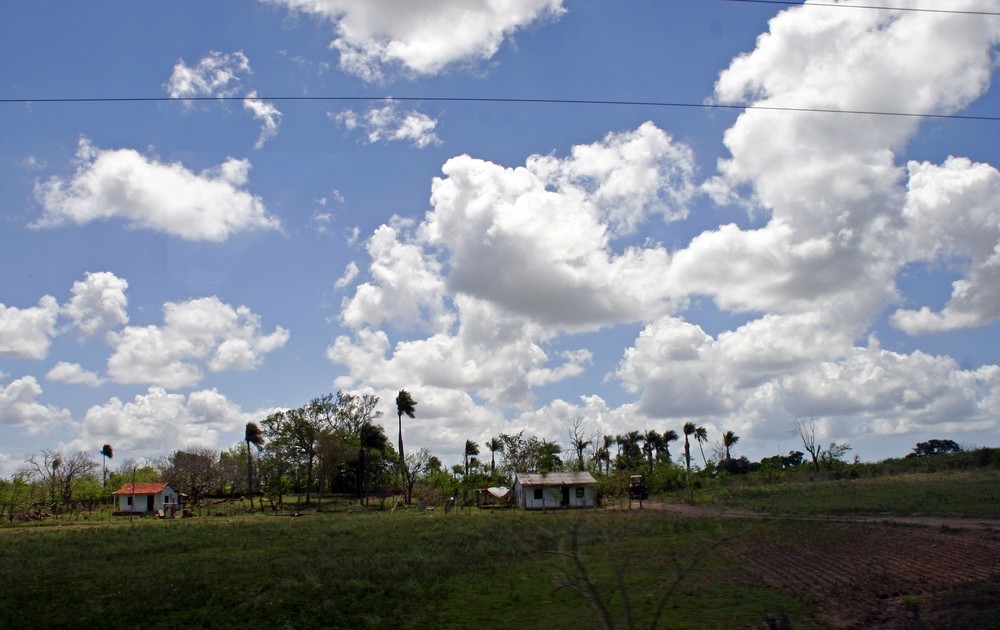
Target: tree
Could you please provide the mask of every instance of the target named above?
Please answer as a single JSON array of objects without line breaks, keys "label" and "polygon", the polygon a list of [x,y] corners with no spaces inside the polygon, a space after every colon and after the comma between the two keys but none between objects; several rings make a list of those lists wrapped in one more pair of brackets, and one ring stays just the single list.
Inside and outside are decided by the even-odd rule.
[{"label": "tree", "polygon": [[464,464],[463,468],[468,474],[469,468],[469,458],[479,454],[479,446],[474,440],[466,440],[464,448]]},{"label": "tree", "polygon": [[494,437],[489,440],[485,443],[485,447],[491,452],[491,465],[490,470],[491,478],[495,473],[495,454],[498,452],[503,452],[504,444],[500,438]]},{"label": "tree", "polygon": [[[413,493],[413,487],[418,479],[431,470],[431,456],[428,448],[420,448],[417,453],[412,453],[406,457],[406,477],[407,481],[406,492],[406,500],[409,504]],[[438,462],[438,467],[440,466],[440,462]]]},{"label": "tree", "polygon": [[576,452],[577,458],[577,471],[584,471],[584,461],[583,454],[584,450],[592,444],[594,439],[593,435],[587,433],[584,429],[583,420],[579,418],[575,418],[571,423],[568,431],[571,445]]},{"label": "tree", "polygon": [[689,502],[693,502],[693,491],[690,484],[690,466],[691,462],[690,445],[690,437],[696,433],[697,429],[696,425],[689,421],[684,424],[682,429],[684,436],[684,454],[686,470],[685,477],[685,484],[687,488]]},{"label": "tree", "polygon": [[[679,437],[675,430],[670,429],[661,434],[661,438],[659,446],[662,450],[665,460],[669,462],[671,458],[670,459],[669,443],[673,441],[677,441]],[[656,456],[660,456],[659,450]]]},{"label": "tree", "polygon": [[170,456],[162,473],[164,478],[171,486],[188,495],[192,502],[196,503],[207,495],[220,487],[220,477],[217,463],[219,459],[218,453],[212,449],[206,448],[196,448],[189,451],[176,451]]},{"label": "tree", "polygon": [[708,437],[706,428],[702,426],[698,426],[695,430],[694,435],[695,440],[698,442],[699,448],[703,458],[703,463],[707,468],[707,460],[704,453],[703,446],[704,443],[707,442]]},{"label": "tree", "polygon": [[923,457],[954,453],[959,453],[963,451],[962,447],[954,441],[949,439],[932,439],[925,442],[919,442],[906,457],[910,458],[915,457]]},{"label": "tree", "polygon": [[412,419],[415,418],[415,406],[418,404],[413,399],[410,393],[405,390],[400,390],[396,398],[396,403],[398,419],[398,453],[400,470],[403,477],[404,484],[408,485],[405,477],[406,473],[406,465],[404,453],[402,430],[402,417],[405,415]]},{"label": "tree", "polygon": [[113,458],[113,450],[111,444],[104,444],[100,452],[102,456],[102,468],[103,472],[102,481],[102,485],[106,487],[107,483],[107,467],[106,463],[107,459]]},{"label": "tree", "polygon": [[360,434],[361,429],[364,425],[374,422],[383,416],[382,411],[376,410],[381,398],[373,394],[365,394],[359,395],[338,391],[335,409],[335,420],[337,427],[341,429],[347,437],[357,438]]},{"label": "tree", "polygon": [[384,452],[388,447],[389,441],[381,426],[368,422],[360,426],[358,462],[358,485],[359,499],[366,499],[371,490],[373,454],[379,452]]},{"label": "tree", "polygon": [[306,472],[306,504],[311,503],[311,493],[313,488],[314,470],[319,442],[324,432],[334,428],[337,416],[336,406],[332,401],[331,395],[313,399],[305,406],[271,414],[262,421],[264,432],[267,438],[275,447],[274,452],[305,466]]},{"label": "tree", "polygon": [[723,433],[722,440],[723,446],[725,450],[725,459],[730,461],[731,457],[730,449],[741,439],[731,430],[730,430]]},{"label": "tree", "polygon": [[792,423],[792,428],[791,432],[799,436],[803,443],[804,447],[811,457],[816,472],[819,472],[819,460],[822,453],[822,447],[817,443],[816,432],[816,422],[815,418],[795,418]]},{"label": "tree", "polygon": [[255,422],[251,421],[246,423],[244,441],[246,444],[246,461],[247,491],[250,498],[251,512],[253,508],[254,485],[253,480],[253,463],[251,451],[251,446],[256,447],[259,453],[264,444],[264,436],[260,427]]},{"label": "tree", "polygon": [[690,474],[690,465],[691,461],[689,437],[696,433],[697,427],[693,422],[688,421],[683,425],[684,445],[684,456],[688,477]]},{"label": "tree", "polygon": [[616,442],[616,436],[612,435],[603,435],[603,445],[601,448],[601,458],[605,463],[606,475],[610,475],[611,455],[611,448]]},{"label": "tree", "polygon": [[631,469],[635,467],[637,460],[641,460],[641,450],[640,443],[644,437],[639,431],[633,430],[617,437],[617,440],[622,452],[621,458],[624,458],[624,468]]},{"label": "tree", "polygon": [[647,457],[649,473],[652,474],[653,470],[653,466],[654,452],[659,452],[661,443],[663,438],[656,430],[650,429],[645,432],[643,436],[644,443],[642,448]]},{"label": "tree", "polygon": [[66,455],[57,450],[43,449],[41,457],[32,453],[25,461],[27,465],[24,471],[28,476],[39,478],[49,486],[51,501],[54,507],[57,501],[57,494],[65,506],[71,506],[73,501],[73,493],[79,481],[86,476],[96,472],[98,464],[86,451],[79,451]]},{"label": "tree", "polygon": [[562,449],[558,443],[542,440],[540,444],[541,447],[539,457],[538,468],[541,473],[546,474],[553,471],[558,470],[562,467],[562,461],[558,456]]}]

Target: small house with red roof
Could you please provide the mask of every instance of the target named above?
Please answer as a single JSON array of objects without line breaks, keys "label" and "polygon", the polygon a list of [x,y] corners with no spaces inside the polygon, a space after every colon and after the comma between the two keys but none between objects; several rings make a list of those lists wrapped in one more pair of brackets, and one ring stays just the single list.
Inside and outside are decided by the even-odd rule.
[{"label": "small house with red roof", "polygon": [[180,509],[180,493],[174,490],[166,483],[127,483],[112,493],[115,503],[114,507],[116,515],[141,514],[160,514],[164,516],[172,515]]}]

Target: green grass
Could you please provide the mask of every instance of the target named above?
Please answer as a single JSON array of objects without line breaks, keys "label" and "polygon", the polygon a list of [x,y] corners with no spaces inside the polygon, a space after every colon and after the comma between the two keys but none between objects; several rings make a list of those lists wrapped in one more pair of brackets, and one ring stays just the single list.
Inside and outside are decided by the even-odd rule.
[{"label": "green grass", "polygon": [[691,568],[668,601],[661,623],[662,628],[758,626],[766,613],[788,609],[801,627],[809,627],[811,614],[803,605],[777,591],[755,587],[711,550],[718,540],[739,536],[744,525],[735,522],[681,521],[663,515],[611,512],[538,513],[506,512],[406,513],[313,513],[301,518],[254,515],[235,518],[206,517],[174,521],[144,520],[0,530],[0,627],[121,626],[134,624],[138,610],[144,626],[339,628],[453,628],[514,626],[524,628],[599,627],[586,599],[565,586],[578,570],[556,551],[569,549],[576,524],[583,563],[622,628],[627,610],[612,568],[625,562],[624,588],[636,627],[647,627],[662,593],[673,581],[677,565]]},{"label": "green grass", "polygon": [[805,514],[886,513],[905,515],[954,515],[999,518],[1000,514],[1000,471],[977,471],[973,472],[920,473],[836,481],[814,481],[804,480],[767,484],[742,483],[734,480],[729,485],[695,492],[696,502],[712,503],[774,513]]}]

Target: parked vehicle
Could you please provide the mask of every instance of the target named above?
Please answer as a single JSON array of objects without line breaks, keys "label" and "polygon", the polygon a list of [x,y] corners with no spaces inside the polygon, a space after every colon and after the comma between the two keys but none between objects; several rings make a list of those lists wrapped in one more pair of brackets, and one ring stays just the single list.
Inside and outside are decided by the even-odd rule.
[{"label": "parked vehicle", "polygon": [[629,496],[630,500],[644,500],[648,498],[648,488],[641,475],[633,475],[630,477],[629,492]]}]

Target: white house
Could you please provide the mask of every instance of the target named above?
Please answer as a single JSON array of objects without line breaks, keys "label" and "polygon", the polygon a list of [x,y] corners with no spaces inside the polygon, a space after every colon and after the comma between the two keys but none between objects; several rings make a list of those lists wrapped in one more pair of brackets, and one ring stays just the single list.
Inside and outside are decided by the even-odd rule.
[{"label": "white house", "polygon": [[513,488],[516,505],[526,509],[589,508],[597,507],[597,482],[589,472],[571,472],[569,473],[516,473]]},{"label": "white house", "polygon": [[180,507],[180,495],[166,483],[126,483],[119,489],[113,492],[116,514],[140,513],[145,514],[156,513],[163,511],[165,515],[173,515]]}]

